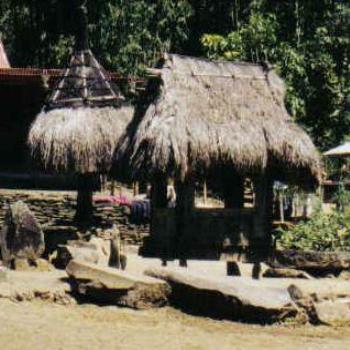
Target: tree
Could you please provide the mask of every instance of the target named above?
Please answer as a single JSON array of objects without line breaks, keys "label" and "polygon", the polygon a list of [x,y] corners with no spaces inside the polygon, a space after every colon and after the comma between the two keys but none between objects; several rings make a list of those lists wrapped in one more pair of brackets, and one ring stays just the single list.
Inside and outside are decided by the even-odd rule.
[{"label": "tree", "polygon": [[349,77],[350,43],[350,4],[344,1],[337,1],[323,0],[319,2],[293,0],[283,1],[261,1],[252,3],[248,20],[237,29],[227,35],[207,34],[202,37],[202,44],[208,57],[217,59],[244,60],[255,62],[269,62],[275,64],[278,70],[287,83],[286,105],[292,116],[309,130],[320,149],[325,149],[342,141],[346,135],[350,135],[350,81]]}]

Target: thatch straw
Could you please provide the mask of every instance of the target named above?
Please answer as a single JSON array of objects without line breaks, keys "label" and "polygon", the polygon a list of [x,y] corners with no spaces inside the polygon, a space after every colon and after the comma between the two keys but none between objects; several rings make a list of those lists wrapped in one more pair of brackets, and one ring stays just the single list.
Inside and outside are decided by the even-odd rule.
[{"label": "thatch straw", "polygon": [[[176,55],[166,55],[165,61],[161,69],[161,78],[159,82],[159,92],[155,98],[138,109],[133,124],[121,140],[119,150],[116,155],[116,164],[126,159],[129,161],[135,177],[163,173],[184,178],[188,173],[210,168],[218,164],[226,164],[245,172],[263,171],[268,167],[278,166],[278,171],[292,173],[294,177],[301,176],[307,181],[316,179],[319,173],[320,161],[318,153],[309,137],[300,127],[293,123],[284,106],[284,85],[280,78],[272,71],[265,71],[260,65],[244,64],[228,62],[215,62]],[[152,92],[150,87],[146,93]]]},{"label": "thatch straw", "polygon": [[110,80],[103,68],[89,49],[75,51],[72,56],[69,67],[67,68],[64,76],[53,91],[43,110],[33,123],[29,135],[28,141],[33,158],[47,170],[60,172],[93,173],[106,173],[110,169],[113,153],[120,136],[125,130],[133,115],[133,109],[124,102],[124,98],[117,87],[112,87]]},{"label": "thatch straw", "polygon": [[132,118],[133,108],[126,106],[117,109],[112,107],[98,108],[88,108],[84,107],[75,109],[70,108],[56,109],[47,112],[43,111],[36,119],[32,125],[29,135],[28,141],[34,158],[38,160],[46,169],[54,171],[73,172],[85,174],[94,172],[103,173],[108,172],[111,165],[112,156],[119,138]]}]

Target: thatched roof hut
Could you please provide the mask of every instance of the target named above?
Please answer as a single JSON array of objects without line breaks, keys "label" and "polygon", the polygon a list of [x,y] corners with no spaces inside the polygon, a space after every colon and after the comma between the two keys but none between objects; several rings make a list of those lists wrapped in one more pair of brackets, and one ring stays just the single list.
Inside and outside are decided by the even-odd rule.
[{"label": "thatched roof hut", "polygon": [[138,108],[133,122],[122,139],[119,150],[116,155],[117,163],[124,160],[128,161],[135,177],[150,176],[164,172],[170,176],[184,178],[191,173],[203,173],[219,165],[233,166],[238,172],[249,173],[263,172],[267,168],[274,170],[275,178],[284,178],[290,175],[309,184],[318,178],[320,162],[318,153],[311,140],[301,127],[295,124],[287,113],[284,103],[285,89],[282,81],[273,70],[265,69],[260,65],[226,62],[217,62],[171,54],[167,54],[157,70],[152,73],[160,79],[152,79],[146,92],[147,96]]},{"label": "thatched roof hut", "polygon": [[109,171],[112,159],[119,137],[125,130],[133,115],[133,108],[124,103],[124,98],[116,87],[112,87],[106,74],[89,49],[85,51],[76,51],[73,56],[64,76],[53,92],[45,107],[33,123],[30,131],[28,140],[34,157],[47,169],[61,172],[90,173],[105,173]]},{"label": "thatched roof hut", "polygon": [[105,173],[109,171],[113,154],[119,137],[123,132],[131,119],[133,114],[133,109],[124,102],[124,98],[117,87],[111,85],[110,78],[98,62],[88,47],[87,38],[87,20],[84,12],[86,8],[82,7],[80,17],[81,23],[78,29],[75,51],[63,77],[54,90],[42,111],[33,123],[29,135],[28,141],[33,157],[37,160],[47,169],[61,172],[88,173]]},{"label": "thatched roof hut", "polygon": [[89,48],[88,41],[86,0],[75,0],[78,11],[78,15],[75,51],[64,76],[55,89],[42,111],[33,123],[30,131],[28,141],[33,157],[41,163],[46,169],[61,172],[70,172],[79,174],[76,220],[81,223],[91,223],[93,210],[92,194],[96,187],[96,174],[107,173],[110,168],[113,156],[119,137],[123,132],[134,114],[132,108],[125,103],[123,97],[118,89],[112,87],[109,78],[104,70],[97,61]]}]

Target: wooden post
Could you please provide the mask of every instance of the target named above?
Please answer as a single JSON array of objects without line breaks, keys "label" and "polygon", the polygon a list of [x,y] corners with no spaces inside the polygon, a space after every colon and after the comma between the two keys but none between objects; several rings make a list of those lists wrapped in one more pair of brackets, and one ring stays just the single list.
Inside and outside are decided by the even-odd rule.
[{"label": "wooden post", "polygon": [[183,181],[177,181],[175,184],[177,196],[176,213],[176,221],[177,237],[176,242],[177,256],[179,259],[180,266],[187,267],[188,238],[187,235],[191,228],[189,227],[190,223],[190,218],[194,208],[195,204],[195,189],[194,182],[190,179],[186,179]]},{"label": "wooden post", "polygon": [[255,196],[255,202],[254,225],[252,240],[253,240],[253,249],[255,249],[258,257],[259,256],[267,257],[270,251],[272,243],[271,241],[272,235],[273,207],[273,181],[272,177],[268,174],[263,174],[254,180]]},{"label": "wooden post", "polygon": [[280,191],[278,196],[279,200],[279,204],[280,218],[280,219],[283,224],[285,220],[284,219],[284,212],[283,199],[283,195],[281,191]]},{"label": "wooden post", "polygon": [[112,179],[111,184],[111,188],[110,195],[113,196],[115,195],[115,181],[116,180]]},{"label": "wooden post", "polygon": [[[167,177],[158,175],[160,176],[155,176],[151,186],[151,226],[150,228],[151,232],[151,236],[153,236],[157,243],[160,243],[160,253],[163,266],[167,266],[167,261],[171,252],[170,251],[170,245],[169,238],[166,232],[167,228],[163,220],[159,221],[156,215],[156,209],[167,209]],[[164,225],[166,227],[161,227]]]},{"label": "wooden post", "polygon": [[134,182],[133,185],[133,193],[134,197],[138,195],[139,195],[139,184],[138,182]]},{"label": "wooden post", "polygon": [[204,205],[207,205],[208,194],[207,189],[207,183],[208,182],[204,181],[203,186],[203,197]]},{"label": "wooden post", "polygon": [[224,190],[224,194],[225,208],[230,209],[242,209],[244,206],[244,178],[236,173],[231,173],[229,177],[229,175],[224,176],[224,185],[223,183]]},{"label": "wooden post", "polygon": [[79,224],[84,225],[90,225],[93,220],[93,202],[94,178],[94,174],[79,174],[78,177],[78,186],[77,203],[75,219]]}]

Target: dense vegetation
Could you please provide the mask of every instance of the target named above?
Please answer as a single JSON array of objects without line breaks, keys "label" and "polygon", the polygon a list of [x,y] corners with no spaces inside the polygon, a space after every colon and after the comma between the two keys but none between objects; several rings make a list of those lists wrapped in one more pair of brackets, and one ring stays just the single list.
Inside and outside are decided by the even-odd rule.
[{"label": "dense vegetation", "polygon": [[[266,62],[276,65],[287,83],[288,93],[286,100],[287,106],[292,115],[309,130],[318,146],[323,149],[337,144],[350,134],[350,4],[348,0],[151,0],[88,0],[91,45],[101,61],[108,68],[117,70],[125,74],[140,74],[144,66],[153,64],[161,52],[168,50],[175,52],[221,59]],[[72,7],[73,0],[5,0],[0,2],[0,33],[6,45],[12,64],[16,66],[64,66],[74,38],[75,15]]]},{"label": "dense vegetation", "polygon": [[349,215],[339,211],[335,211],[329,214],[324,213],[320,210],[317,210],[308,221],[298,223],[293,229],[287,230],[280,230],[277,235],[278,246],[282,248],[291,249],[313,251],[350,251],[350,217]]}]

